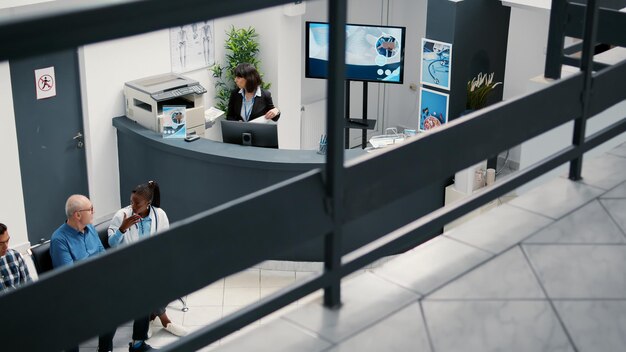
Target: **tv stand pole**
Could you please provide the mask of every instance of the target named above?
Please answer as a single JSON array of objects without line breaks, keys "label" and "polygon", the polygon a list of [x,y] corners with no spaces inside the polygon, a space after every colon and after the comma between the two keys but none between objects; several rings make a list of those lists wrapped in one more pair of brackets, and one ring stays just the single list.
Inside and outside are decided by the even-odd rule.
[{"label": "tv stand pole", "polygon": [[346,99],[345,106],[345,112],[346,126],[344,129],[344,148],[349,150],[350,146],[350,128],[348,127],[350,116],[350,85],[351,81],[346,79],[345,84],[346,82],[345,95]]},{"label": "tv stand pole", "polygon": [[[368,104],[367,105],[368,91],[368,82],[363,82],[363,97],[362,104],[363,102],[362,109],[362,118],[363,122],[367,125],[368,121],[367,120],[367,114],[368,108],[367,110]],[[363,127],[362,132],[362,143],[361,145],[362,149],[365,149],[367,144],[367,129]]]},{"label": "tv stand pole", "polygon": [[350,81],[346,79],[346,87],[345,120],[345,136],[344,145],[345,149],[350,149],[350,129],[362,129],[362,139],[361,148],[365,149],[367,142],[367,129],[374,129],[376,121],[367,119],[367,112],[368,82],[363,82],[363,92],[362,119],[359,120],[355,119],[350,119]]}]

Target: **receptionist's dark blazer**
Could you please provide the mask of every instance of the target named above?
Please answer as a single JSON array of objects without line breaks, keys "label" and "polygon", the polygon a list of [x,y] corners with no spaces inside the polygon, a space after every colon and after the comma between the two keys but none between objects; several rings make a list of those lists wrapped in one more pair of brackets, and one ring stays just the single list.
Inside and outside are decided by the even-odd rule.
[{"label": "receptionist's dark blazer", "polygon": [[[249,120],[251,120],[264,115],[271,109],[275,108],[270,92],[266,90],[261,89],[261,97],[255,97],[254,103],[252,109]],[[227,114],[227,120],[236,121],[243,121],[241,115],[241,111],[243,99],[242,95],[239,93],[239,89],[234,89],[231,93],[229,100]],[[271,120],[277,121],[280,117],[280,113]]]}]

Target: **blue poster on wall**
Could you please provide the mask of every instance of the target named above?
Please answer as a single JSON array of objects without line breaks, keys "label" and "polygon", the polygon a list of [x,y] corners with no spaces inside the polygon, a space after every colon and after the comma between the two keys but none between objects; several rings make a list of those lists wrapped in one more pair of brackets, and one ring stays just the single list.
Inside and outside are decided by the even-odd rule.
[{"label": "blue poster on wall", "polygon": [[450,83],[452,60],[452,44],[437,41],[424,38],[422,38],[421,82],[419,83],[449,90],[450,88]]},{"label": "blue poster on wall", "polygon": [[420,90],[420,108],[419,129],[422,131],[427,131],[442,125],[446,123],[448,119],[448,99],[450,95],[421,87]]},{"label": "blue poster on wall", "polygon": [[163,106],[163,119],[162,123],[163,127],[163,133],[162,131],[163,138],[186,138],[186,106]]}]

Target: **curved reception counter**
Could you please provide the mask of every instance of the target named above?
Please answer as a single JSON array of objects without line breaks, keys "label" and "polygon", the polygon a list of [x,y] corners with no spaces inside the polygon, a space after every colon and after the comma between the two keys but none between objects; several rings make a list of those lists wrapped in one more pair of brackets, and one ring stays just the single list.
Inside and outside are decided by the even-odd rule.
[{"label": "curved reception counter", "polygon": [[[186,142],[181,139],[165,139],[159,134],[145,128],[124,116],[113,118],[113,125],[117,130],[120,183],[120,194],[123,205],[129,199],[131,190],[137,185],[153,179],[159,183],[161,191],[162,207],[166,211],[171,222],[177,221],[290,178],[312,169],[324,167],[325,156],[317,154],[315,150],[289,150],[261,148],[222,143],[202,138],[192,142]],[[285,258],[267,258],[305,261],[310,260],[321,261],[321,245],[306,249],[301,253],[287,254]],[[346,159],[365,153],[360,149],[346,151]]]},{"label": "curved reception counter", "polygon": [[[249,147],[218,142],[202,138],[191,143],[180,139],[165,139],[159,134],[145,128],[125,117],[113,118],[113,126],[117,129],[120,182],[120,194],[123,205],[129,200],[131,190],[137,185],[153,179],[159,183],[161,191],[161,204],[172,223],[285,180],[315,168],[325,167],[325,156],[317,154],[315,150],[286,150]],[[402,198],[345,225],[342,240],[342,251],[349,252],[397,228],[385,220],[391,218],[406,223],[444,205],[444,190],[447,180],[442,181],[420,190],[411,197]],[[315,243],[306,243],[296,249],[267,260],[323,261],[323,240]],[[362,155],[364,150],[346,150],[345,158],[349,159]],[[262,230],[249,236],[263,236]],[[218,229],[206,229],[209,235]],[[397,248],[399,252],[407,248]]]}]

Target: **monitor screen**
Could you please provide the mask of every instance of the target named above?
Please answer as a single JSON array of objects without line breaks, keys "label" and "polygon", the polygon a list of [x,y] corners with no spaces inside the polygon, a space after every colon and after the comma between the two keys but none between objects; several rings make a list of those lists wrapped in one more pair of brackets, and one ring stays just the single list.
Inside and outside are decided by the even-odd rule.
[{"label": "monitor screen", "polygon": [[223,142],[228,143],[269,148],[278,148],[277,124],[272,123],[263,124],[255,123],[248,123],[240,121],[232,121],[222,120],[221,123]]},{"label": "monitor screen", "polygon": [[[404,59],[404,42],[406,29],[402,27],[346,24],[346,79],[351,80],[387,83],[403,83]],[[328,78],[328,70],[329,24],[321,22],[306,22],[306,78]]]}]

